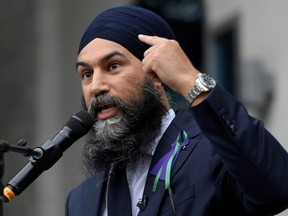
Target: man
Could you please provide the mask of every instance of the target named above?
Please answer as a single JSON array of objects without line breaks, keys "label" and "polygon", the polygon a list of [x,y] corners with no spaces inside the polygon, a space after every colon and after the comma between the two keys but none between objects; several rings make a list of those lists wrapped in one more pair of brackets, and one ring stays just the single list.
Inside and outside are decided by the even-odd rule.
[{"label": "man", "polygon": [[[273,215],[286,209],[288,205],[288,157],[286,152],[276,140],[266,131],[262,122],[248,115],[243,105],[225,91],[210,77],[197,71],[179,46],[170,27],[162,18],[148,10],[133,6],[124,6],[106,10],[95,18],[84,33],[81,41],[76,65],[82,84],[84,106],[97,121],[89,133],[87,142],[84,146],[83,162],[89,178],[69,194],[66,205],[66,215],[92,215],[191,215],[195,216],[238,215]],[[175,112],[170,108],[169,99],[165,91],[166,86],[184,96],[189,104],[188,108]]]}]

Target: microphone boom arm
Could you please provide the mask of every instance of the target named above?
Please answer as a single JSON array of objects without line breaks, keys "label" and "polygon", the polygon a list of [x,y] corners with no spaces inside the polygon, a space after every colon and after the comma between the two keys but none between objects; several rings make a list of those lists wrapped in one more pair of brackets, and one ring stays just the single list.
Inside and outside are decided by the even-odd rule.
[{"label": "microphone boom arm", "polygon": [[8,142],[4,140],[0,140],[0,151],[1,153],[10,152],[22,153],[25,156],[41,157],[41,152],[40,152],[36,149],[32,149],[28,147],[25,146],[13,145],[8,144]]},{"label": "microphone boom arm", "polygon": [[90,130],[94,123],[94,119],[85,111],[81,111],[76,114],[72,116],[65,126],[63,127],[61,131],[56,134],[51,140],[47,140],[43,145],[32,150],[34,156],[30,157],[30,161],[17,173],[13,179],[9,181],[7,185],[3,191],[3,198],[4,202],[8,202],[12,200],[15,196],[20,194],[24,190],[38,177],[45,171],[52,167],[62,156],[64,151],[68,149],[74,142],[86,134]]}]

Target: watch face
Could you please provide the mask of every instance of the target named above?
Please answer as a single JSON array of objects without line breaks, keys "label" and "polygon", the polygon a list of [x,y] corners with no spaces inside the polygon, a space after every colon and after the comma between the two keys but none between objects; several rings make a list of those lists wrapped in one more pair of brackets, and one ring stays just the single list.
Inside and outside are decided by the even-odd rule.
[{"label": "watch face", "polygon": [[214,87],[215,87],[216,83],[214,79],[208,75],[206,74],[201,74],[200,79],[203,85],[206,87],[210,89]]}]

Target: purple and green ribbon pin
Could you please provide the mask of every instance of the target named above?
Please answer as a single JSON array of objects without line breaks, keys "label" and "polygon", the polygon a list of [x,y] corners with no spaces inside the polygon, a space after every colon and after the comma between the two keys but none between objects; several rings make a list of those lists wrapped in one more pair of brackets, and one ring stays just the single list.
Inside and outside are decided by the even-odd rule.
[{"label": "purple and green ribbon pin", "polygon": [[171,149],[167,154],[163,156],[155,166],[150,173],[151,174],[155,176],[156,176],[154,182],[153,186],[152,191],[155,192],[157,188],[159,180],[165,180],[165,189],[169,189],[170,187],[171,170],[175,163],[179,154],[181,149],[182,149],[187,145],[189,144],[188,136],[186,132],[183,130],[181,130],[177,138],[174,142],[171,147]]}]

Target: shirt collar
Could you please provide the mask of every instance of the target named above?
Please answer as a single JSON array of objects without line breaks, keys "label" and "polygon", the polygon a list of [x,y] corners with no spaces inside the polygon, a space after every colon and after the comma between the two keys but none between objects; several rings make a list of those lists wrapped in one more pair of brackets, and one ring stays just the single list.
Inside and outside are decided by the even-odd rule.
[{"label": "shirt collar", "polygon": [[154,142],[153,142],[151,146],[152,146],[152,155],[153,155],[157,147],[160,140],[168,127],[172,121],[175,117],[176,115],[173,109],[169,109],[169,110],[163,118],[162,121],[161,126],[161,130],[159,134],[156,138]]}]

